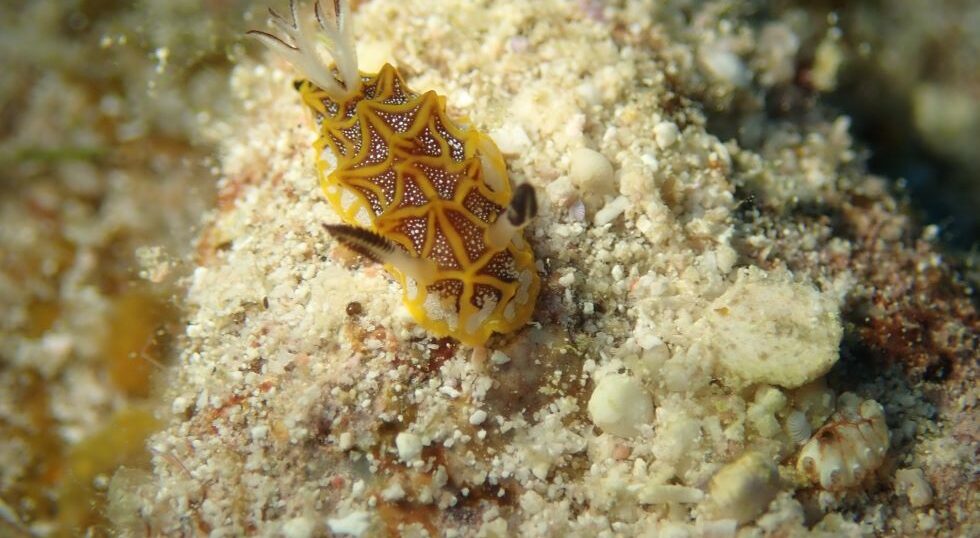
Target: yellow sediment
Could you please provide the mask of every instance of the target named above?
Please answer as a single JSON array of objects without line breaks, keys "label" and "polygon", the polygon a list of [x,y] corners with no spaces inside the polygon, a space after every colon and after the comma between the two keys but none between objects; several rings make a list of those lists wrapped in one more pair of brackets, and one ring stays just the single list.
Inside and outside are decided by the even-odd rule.
[{"label": "yellow sediment", "polygon": [[149,395],[152,374],[159,367],[163,350],[158,333],[163,329],[167,321],[173,317],[172,309],[165,303],[147,292],[130,290],[114,299],[109,325],[110,329],[104,343],[106,367],[111,381],[118,390],[131,397],[145,397]]},{"label": "yellow sediment", "polygon": [[159,424],[151,411],[138,407],[130,407],[117,413],[107,421],[104,427],[74,446],[68,453],[64,461],[64,472],[57,496],[59,530],[66,536],[100,524],[103,518],[105,499],[104,490],[113,472],[120,466],[147,466],[149,457],[144,445],[146,438],[158,428]]}]

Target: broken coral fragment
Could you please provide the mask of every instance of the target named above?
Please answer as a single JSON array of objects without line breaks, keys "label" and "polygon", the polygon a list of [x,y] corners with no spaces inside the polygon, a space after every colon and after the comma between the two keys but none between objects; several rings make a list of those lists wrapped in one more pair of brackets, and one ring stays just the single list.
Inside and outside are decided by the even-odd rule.
[{"label": "broken coral fragment", "polygon": [[569,175],[572,184],[578,191],[587,208],[592,212],[602,206],[605,198],[613,196],[618,190],[613,166],[603,154],[588,148],[578,148],[570,154]]},{"label": "broken coral fragment", "polygon": [[653,405],[650,397],[639,380],[629,375],[616,373],[604,376],[598,382],[589,400],[588,410],[593,423],[606,432],[622,437],[630,437],[638,433],[639,425],[651,422],[653,418]]},{"label": "broken coral fragment", "polygon": [[740,270],[736,281],[726,292],[712,302],[703,320],[702,333],[707,353],[723,371],[722,380],[730,386],[744,386],[757,383],[764,383],[789,388],[797,387],[821,377],[837,362],[842,329],[837,302],[820,292],[810,284],[794,282],[788,274],[768,273],[756,268]]},{"label": "broken coral fragment", "polygon": [[411,463],[419,457],[422,451],[423,445],[421,439],[415,434],[408,432],[400,432],[396,437],[395,441],[398,454],[400,459],[406,463]]},{"label": "broken coral fragment", "polygon": [[775,415],[786,406],[787,398],[781,391],[773,387],[764,386],[757,389],[753,403],[747,409],[746,418],[763,437],[771,438],[776,436],[782,429]]},{"label": "broken coral fragment", "polygon": [[909,503],[912,507],[920,508],[928,505],[932,503],[933,497],[932,489],[922,470],[917,468],[912,468],[908,469],[900,469],[896,472],[895,479],[896,491],[903,493],[908,497]]},{"label": "broken coral fragment", "polygon": [[361,511],[353,511],[343,516],[334,518],[328,518],[326,521],[330,531],[336,535],[343,535],[355,537],[364,536],[371,527],[371,517],[367,512]]}]

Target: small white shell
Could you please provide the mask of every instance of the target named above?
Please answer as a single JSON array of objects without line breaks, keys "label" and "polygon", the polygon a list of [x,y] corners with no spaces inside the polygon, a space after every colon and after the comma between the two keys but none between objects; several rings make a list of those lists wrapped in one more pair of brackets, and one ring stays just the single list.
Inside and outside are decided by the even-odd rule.
[{"label": "small white shell", "polygon": [[762,513],[779,491],[778,473],[774,464],[759,452],[748,452],[719,470],[712,479],[709,486],[709,497],[706,508],[709,515],[717,519],[733,519],[742,524],[753,520]]},{"label": "small white shell", "polygon": [[793,407],[805,413],[811,424],[823,424],[836,409],[836,400],[834,392],[826,386],[826,379],[823,378],[800,387],[792,392]]},{"label": "small white shell", "polygon": [[889,435],[882,406],[873,400],[861,401],[853,394],[844,394],[839,400],[840,406],[828,423],[821,427],[801,449],[797,462],[797,470],[825,490],[838,491],[859,485],[868,475],[880,466],[889,445]]},{"label": "small white shell", "polygon": [[812,431],[811,425],[804,412],[797,410],[793,410],[786,416],[784,424],[785,429],[790,439],[795,446],[803,443],[810,438]]}]

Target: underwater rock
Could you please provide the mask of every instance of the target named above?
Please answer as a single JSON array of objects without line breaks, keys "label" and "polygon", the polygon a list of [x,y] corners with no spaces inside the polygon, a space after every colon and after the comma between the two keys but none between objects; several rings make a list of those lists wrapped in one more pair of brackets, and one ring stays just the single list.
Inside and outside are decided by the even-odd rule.
[{"label": "underwater rock", "polygon": [[933,497],[933,492],[931,487],[926,479],[922,470],[913,468],[914,469],[899,469],[895,475],[896,491],[903,492],[907,495],[910,505],[914,507],[923,507],[932,503]]},{"label": "underwater rock", "polygon": [[588,409],[591,419],[601,430],[623,437],[629,437],[638,433],[638,425],[650,423],[653,418],[653,405],[650,397],[639,380],[632,376],[624,374],[608,374],[599,380],[589,400]]},{"label": "underwater rock", "polygon": [[838,359],[838,346],[843,332],[836,302],[821,293],[811,285],[792,281],[788,275],[767,273],[757,268],[748,268],[740,271],[734,284],[708,307],[704,322],[710,330],[704,332],[708,354],[722,369],[721,379],[728,385],[735,386],[764,383],[790,388],[797,387],[823,376]]}]

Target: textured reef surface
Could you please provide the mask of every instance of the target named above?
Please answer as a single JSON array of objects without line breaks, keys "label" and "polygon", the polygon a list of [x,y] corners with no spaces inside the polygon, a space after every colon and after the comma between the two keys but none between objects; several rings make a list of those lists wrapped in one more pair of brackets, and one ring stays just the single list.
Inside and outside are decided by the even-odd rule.
[{"label": "textured reef surface", "polygon": [[[321,225],[340,222],[316,182],[313,122],[293,88],[294,71],[270,54],[246,54],[236,35],[265,25],[261,9],[232,2],[168,3],[169,9],[37,5],[7,9],[23,30],[94,43],[80,58],[54,60],[59,41],[36,49],[37,58],[14,65],[21,84],[3,79],[2,158],[13,179],[0,186],[0,289],[7,304],[0,324],[0,530],[24,535],[113,530],[121,535],[402,536],[567,536],[968,535],[978,533],[977,306],[955,259],[943,255],[939,228],[919,225],[887,179],[868,173],[868,153],[852,139],[850,120],[823,105],[855,53],[835,20],[812,24],[814,12],[788,6],[768,12],[748,2],[560,1],[369,0],[356,5],[354,24],[362,71],[393,63],[415,90],[445,94],[449,115],[466,118],[500,146],[512,179],[536,187],[540,215],[524,233],[538,260],[541,293],[529,326],[476,347],[428,335],[402,306],[400,286],[378,266],[335,243]],[[100,72],[72,69],[102,54],[119,59]],[[32,71],[32,62],[54,62],[49,72]]]}]

